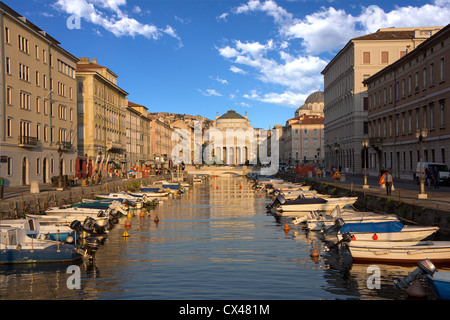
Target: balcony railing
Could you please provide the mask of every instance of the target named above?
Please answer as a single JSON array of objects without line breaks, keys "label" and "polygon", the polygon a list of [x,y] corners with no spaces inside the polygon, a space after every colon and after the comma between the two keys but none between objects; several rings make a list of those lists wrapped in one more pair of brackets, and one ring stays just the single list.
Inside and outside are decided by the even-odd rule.
[{"label": "balcony railing", "polygon": [[70,150],[72,147],[72,143],[68,142],[59,142],[61,149],[61,150],[66,151]]},{"label": "balcony railing", "polygon": [[20,147],[33,147],[37,146],[38,142],[38,140],[36,137],[24,136],[19,136],[19,140],[18,142]]},{"label": "balcony railing", "polygon": [[383,139],[384,138],[378,137],[370,137],[369,140],[369,144],[372,148],[377,149],[382,149]]}]

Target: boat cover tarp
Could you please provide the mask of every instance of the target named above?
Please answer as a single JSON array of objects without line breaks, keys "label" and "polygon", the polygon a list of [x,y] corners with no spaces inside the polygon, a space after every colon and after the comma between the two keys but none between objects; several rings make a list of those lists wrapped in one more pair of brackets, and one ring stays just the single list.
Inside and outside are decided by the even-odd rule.
[{"label": "boat cover tarp", "polygon": [[146,188],[140,188],[140,191],[143,192],[160,192],[161,189],[159,188],[150,188],[144,187]]},{"label": "boat cover tarp", "polygon": [[352,233],[357,233],[355,232],[362,233],[360,232],[369,233],[386,233],[399,232],[405,227],[402,223],[398,221],[388,221],[386,222],[377,222],[355,223],[346,223],[341,227],[340,232],[342,234],[347,232]]},{"label": "boat cover tarp", "polygon": [[286,201],[285,205],[296,204],[314,204],[327,203],[327,200],[326,200],[322,198],[298,198],[298,199]]}]

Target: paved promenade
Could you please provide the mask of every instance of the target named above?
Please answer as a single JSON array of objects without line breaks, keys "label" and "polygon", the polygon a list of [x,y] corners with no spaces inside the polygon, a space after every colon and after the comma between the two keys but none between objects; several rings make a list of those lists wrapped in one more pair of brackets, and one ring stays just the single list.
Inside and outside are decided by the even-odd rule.
[{"label": "paved promenade", "polygon": [[420,186],[415,182],[411,180],[399,180],[394,179],[394,186],[395,190],[392,191],[390,196],[387,196],[385,188],[381,189],[379,183],[379,177],[368,176],[369,189],[363,189],[364,180],[364,176],[359,174],[353,174],[346,176],[345,181],[341,182],[342,181],[337,182],[329,176],[320,179],[312,178],[313,180],[326,182],[326,183],[361,192],[365,192],[372,195],[376,195],[402,201],[411,204],[428,208],[442,210],[450,212],[450,186],[440,186],[438,189],[425,187],[425,192],[427,195],[427,199],[418,199],[418,194],[420,190]]}]

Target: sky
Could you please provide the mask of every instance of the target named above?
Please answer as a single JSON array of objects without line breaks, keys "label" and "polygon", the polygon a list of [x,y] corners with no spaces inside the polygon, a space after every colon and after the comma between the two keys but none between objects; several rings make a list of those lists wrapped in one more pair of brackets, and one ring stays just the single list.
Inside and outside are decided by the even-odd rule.
[{"label": "sky", "polygon": [[77,57],[97,58],[98,64],[105,66],[118,75],[118,85],[127,92],[129,101],[146,106],[150,112],[169,112],[202,116],[212,120],[232,109],[243,115],[247,114],[254,128],[270,129],[277,124],[283,125],[294,116],[295,110],[304,103],[309,94],[324,89],[322,70],[350,39],[387,27],[409,27],[444,26],[450,23],[450,0],[405,0],[375,1],[323,0],[242,0],[4,0],[2,1],[60,42],[62,47]]}]

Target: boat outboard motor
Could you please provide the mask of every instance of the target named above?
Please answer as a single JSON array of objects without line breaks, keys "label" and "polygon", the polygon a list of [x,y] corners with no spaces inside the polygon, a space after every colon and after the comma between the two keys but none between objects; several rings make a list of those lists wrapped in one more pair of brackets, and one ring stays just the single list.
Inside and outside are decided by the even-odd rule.
[{"label": "boat outboard motor", "polygon": [[328,228],[329,229],[321,230],[325,233],[329,233],[338,232],[345,223],[343,219],[342,218],[338,218],[337,220],[336,218],[334,225]]},{"label": "boat outboard motor", "polygon": [[272,208],[277,206],[280,205],[284,204],[286,201],[286,200],[283,195],[278,195],[272,204],[273,205],[269,205],[265,207],[268,209],[272,209]]},{"label": "boat outboard motor", "polygon": [[83,225],[84,228],[88,230],[89,233],[94,234],[105,234],[107,233],[105,228],[102,226],[98,225],[97,221],[91,217],[87,217],[84,222]]},{"label": "boat outboard motor", "polygon": [[89,257],[89,259],[93,260],[98,249],[100,248],[101,244],[101,242],[96,238],[92,237],[85,240],[87,241],[85,243],[86,253]]},{"label": "boat outboard motor", "polygon": [[418,268],[411,273],[406,277],[402,279],[400,279],[394,280],[394,284],[398,289],[402,289],[406,288],[417,278],[423,275],[432,275],[435,273],[436,269],[435,265],[428,259],[426,259],[419,262],[418,263]]},{"label": "boat outboard motor", "polygon": [[123,199],[122,202],[122,204],[129,206],[135,207],[136,205],[136,204],[132,202],[127,199]]}]

